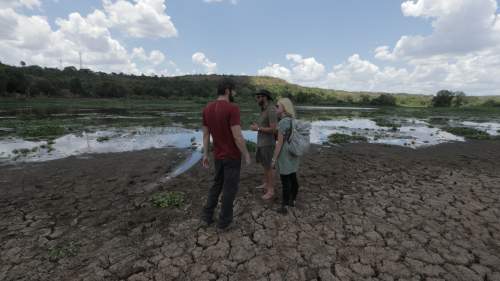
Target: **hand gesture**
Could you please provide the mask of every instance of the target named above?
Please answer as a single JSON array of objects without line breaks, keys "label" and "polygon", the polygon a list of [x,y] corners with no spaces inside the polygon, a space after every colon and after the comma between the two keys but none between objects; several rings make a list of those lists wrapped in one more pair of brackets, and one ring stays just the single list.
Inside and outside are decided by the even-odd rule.
[{"label": "hand gesture", "polygon": [[208,169],[209,167],[209,161],[208,156],[204,155],[202,160],[202,164],[204,168]]}]

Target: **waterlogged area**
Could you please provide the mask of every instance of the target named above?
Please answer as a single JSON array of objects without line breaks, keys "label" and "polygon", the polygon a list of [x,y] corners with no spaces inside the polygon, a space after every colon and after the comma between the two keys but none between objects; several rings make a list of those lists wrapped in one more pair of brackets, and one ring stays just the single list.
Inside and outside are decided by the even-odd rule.
[{"label": "waterlogged area", "polygon": [[[174,176],[184,172],[201,159],[201,110],[205,103],[164,104],[149,103],[115,108],[100,108],[71,106],[66,109],[62,107],[11,107],[0,110],[0,163],[27,162],[38,162],[96,153],[111,153],[170,147],[192,150],[191,156],[172,172]],[[423,112],[417,109],[408,110],[399,108],[389,109],[350,107],[333,107],[297,106],[298,114],[301,119],[312,123],[311,142],[315,144],[334,144],[341,137],[342,142],[364,142],[403,146],[415,149],[422,147],[449,142],[466,141],[465,135],[460,135],[456,129],[472,129],[474,133],[480,132],[482,138],[500,136],[500,121],[496,113],[478,114],[469,112],[465,115],[444,111]],[[250,123],[258,118],[258,107],[251,104],[241,106],[243,128],[245,139],[255,142],[256,134],[247,130]]]},{"label": "waterlogged area", "polygon": [[366,138],[367,142],[394,145],[405,146],[415,148],[447,142],[454,141],[464,141],[463,137],[457,136],[437,128],[430,127],[428,123],[420,120],[410,119],[398,120],[397,127],[386,127],[377,125],[375,121],[368,119],[341,119],[343,120],[317,121],[312,123],[311,141],[315,143],[325,143],[329,141],[329,137],[333,134],[342,134]]}]

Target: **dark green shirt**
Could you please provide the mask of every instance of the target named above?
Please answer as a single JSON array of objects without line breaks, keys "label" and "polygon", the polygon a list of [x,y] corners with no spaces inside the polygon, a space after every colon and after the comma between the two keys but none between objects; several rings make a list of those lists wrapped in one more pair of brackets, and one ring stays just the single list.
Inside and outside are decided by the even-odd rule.
[{"label": "dark green shirt", "polygon": [[[277,116],[276,109],[274,103],[269,102],[267,107],[261,112],[258,122],[258,126],[262,128],[270,128],[272,123],[277,124]],[[258,132],[257,141],[257,147],[270,146],[275,146],[275,139],[274,134]]]}]

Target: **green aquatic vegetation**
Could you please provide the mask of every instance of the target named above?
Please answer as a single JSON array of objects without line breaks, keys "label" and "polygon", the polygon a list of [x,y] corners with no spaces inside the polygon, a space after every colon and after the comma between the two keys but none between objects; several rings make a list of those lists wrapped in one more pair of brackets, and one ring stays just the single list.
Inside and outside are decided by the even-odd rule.
[{"label": "green aquatic vegetation", "polygon": [[59,136],[64,135],[65,131],[66,131],[64,127],[57,125],[53,125],[45,124],[47,125],[37,126],[29,126],[25,128],[21,129],[20,134],[23,138],[33,139],[54,138]]},{"label": "green aquatic vegetation", "polygon": [[108,136],[102,136],[100,137],[99,137],[96,139],[98,143],[99,142],[105,142],[110,140],[110,137]]},{"label": "green aquatic vegetation", "polygon": [[31,149],[23,148],[21,149],[16,149],[12,151],[13,154],[21,156],[25,156],[29,154],[31,151]]},{"label": "green aquatic vegetation", "polygon": [[184,205],[185,201],[185,194],[181,192],[173,191],[172,192],[158,193],[154,195],[153,196],[151,200],[152,200],[153,205],[160,208],[175,207],[181,207]]},{"label": "green aquatic vegetation", "polygon": [[330,143],[341,144],[341,143],[358,142],[366,142],[367,140],[367,138],[363,136],[353,134],[353,135],[342,134],[338,133],[334,133],[329,136],[328,139]]},{"label": "green aquatic vegetation", "polygon": [[375,122],[377,126],[382,127],[388,127],[394,129],[392,130],[396,130],[401,127],[401,124],[398,124],[394,122],[389,119],[385,118],[374,118],[371,120]]},{"label": "green aquatic vegetation", "polygon": [[465,127],[444,127],[443,130],[455,135],[461,136],[466,138],[467,139],[485,140],[492,139],[492,136],[491,136],[486,132],[477,129]]}]

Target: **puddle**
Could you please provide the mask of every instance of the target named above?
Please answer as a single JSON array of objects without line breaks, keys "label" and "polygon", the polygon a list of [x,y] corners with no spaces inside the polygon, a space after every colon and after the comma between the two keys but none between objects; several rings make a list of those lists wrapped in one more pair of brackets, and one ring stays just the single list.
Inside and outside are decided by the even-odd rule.
[{"label": "puddle", "polygon": [[454,141],[464,141],[464,138],[449,133],[436,128],[429,127],[429,124],[423,121],[414,119],[401,119],[396,122],[402,126],[396,130],[392,130],[391,128],[378,126],[375,122],[369,119],[342,119],[340,120],[320,121],[312,122],[311,139],[311,143],[321,144],[328,141],[328,136],[332,134],[337,133],[362,136],[366,137],[369,143],[376,143],[403,146],[414,148],[426,146],[435,145],[442,143]]},{"label": "puddle", "polygon": [[[160,128],[150,128],[138,127],[140,128],[112,129],[93,132],[84,132],[80,134],[69,134],[61,137],[54,140],[50,150],[47,146],[47,142],[43,141],[37,142],[29,142],[18,138],[0,139],[0,160],[12,160],[17,156],[19,161],[26,162],[39,162],[59,159],[71,156],[93,153],[112,153],[141,150],[155,148],[173,147],[178,148],[187,148],[199,146],[201,142],[201,132],[197,131],[174,127]],[[39,146],[39,151],[27,153],[27,156],[13,154],[14,149],[32,149]]]},{"label": "puddle", "polygon": [[[103,153],[112,153],[134,151],[155,148],[165,148],[169,147],[185,149],[192,149],[192,153],[169,174],[167,178],[173,178],[187,171],[202,159],[202,130],[191,130],[178,127],[153,128],[141,127],[136,128],[116,129],[103,130],[94,132],[86,132],[79,134],[69,134],[56,139],[50,145],[45,141],[38,141],[34,142],[16,138],[10,138],[0,139],[0,163],[27,162],[41,162],[65,158],[71,156],[85,157],[84,154]],[[243,135],[246,140],[255,142],[257,137],[257,133],[250,131],[243,131]]]},{"label": "puddle", "polygon": [[472,128],[484,131],[491,135],[492,136],[499,136],[500,134],[500,123],[492,122],[485,122],[481,123],[477,122],[463,121],[465,122],[461,122],[461,125]]}]

